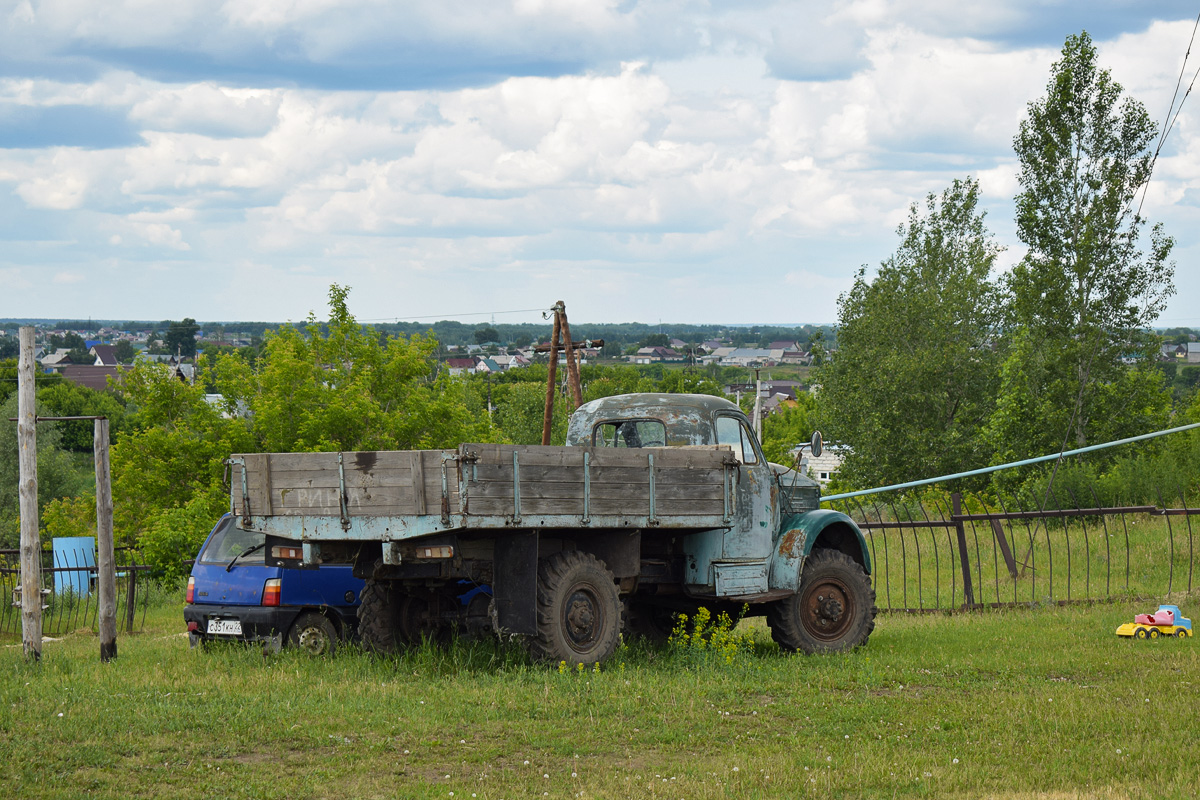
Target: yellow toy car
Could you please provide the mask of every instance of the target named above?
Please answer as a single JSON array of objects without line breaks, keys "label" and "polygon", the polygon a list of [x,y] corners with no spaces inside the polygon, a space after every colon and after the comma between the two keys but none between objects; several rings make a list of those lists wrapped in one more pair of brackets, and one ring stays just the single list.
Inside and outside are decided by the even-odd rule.
[{"label": "yellow toy car", "polygon": [[1183,617],[1178,607],[1174,605],[1161,605],[1153,615],[1147,614],[1136,615],[1134,622],[1121,624],[1116,631],[1116,635],[1138,639],[1157,639],[1161,637],[1191,637],[1193,633],[1191,620]]}]

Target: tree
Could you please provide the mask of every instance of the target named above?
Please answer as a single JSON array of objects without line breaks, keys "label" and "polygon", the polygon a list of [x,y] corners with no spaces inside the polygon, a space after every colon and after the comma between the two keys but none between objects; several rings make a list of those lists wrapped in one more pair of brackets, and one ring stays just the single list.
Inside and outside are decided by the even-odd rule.
[{"label": "tree", "polygon": [[253,367],[238,354],[219,355],[208,377],[225,399],[225,411],[233,415],[240,407],[248,411],[258,448],[273,452],[406,449],[453,447],[464,441],[487,441],[490,434],[486,420],[478,420],[467,407],[461,383],[445,377],[430,381],[437,340],[418,335],[380,338],[372,328],[363,328],[349,312],[346,300],[350,288],[334,285],[330,289],[330,319],[323,328],[311,314],[303,332],[289,325],[269,335]]},{"label": "tree", "polygon": [[819,418],[831,439],[850,447],[842,473],[857,485],[884,484],[964,470],[987,462],[978,434],[991,412],[1000,358],[994,347],[1002,310],[1002,295],[990,277],[999,249],[984,224],[985,213],[978,208],[978,182],[957,180],[939,196],[928,195],[923,215],[915,203],[910,209],[908,221],[897,230],[902,242],[896,252],[880,266],[877,277],[869,282],[861,269],[851,291],[839,298],[838,351],[817,373]]},{"label": "tree", "polygon": [[[112,393],[100,392],[66,381],[37,387],[37,401],[45,405],[51,416],[106,416],[109,420],[110,436],[115,439],[124,426],[125,408]],[[58,425],[63,449],[92,455],[94,446],[94,424],[92,420],[61,421]]]},{"label": "tree", "polygon": [[1163,417],[1168,400],[1160,377],[1145,369],[1158,343],[1148,330],[1173,292],[1173,263],[1167,261],[1174,242],[1158,224],[1152,228],[1148,253],[1139,249],[1139,234],[1145,223],[1134,207],[1138,193],[1151,177],[1156,127],[1139,101],[1122,96],[1122,87],[1097,65],[1096,51],[1087,32],[1067,38],[1060,60],[1053,65],[1046,96],[1030,104],[1013,144],[1020,163],[1016,232],[1029,251],[1006,281],[1012,297],[1010,327],[1021,338],[1005,366],[1000,403],[986,434],[1002,459],[1051,452],[1072,441],[1076,446],[1145,430]]},{"label": "tree", "polygon": [[164,346],[170,354],[185,357],[194,357],[196,353],[196,344],[195,335],[199,330],[199,326],[193,318],[186,318],[179,322],[171,322],[167,331],[164,336]]},{"label": "tree", "polygon": [[[37,453],[38,501],[42,508],[56,498],[72,497],[90,489],[93,475],[91,459],[87,457],[79,458],[60,447],[60,434],[57,423],[46,422],[38,425],[36,433]],[[19,401],[15,391],[0,406],[0,547],[7,548],[17,547],[19,543],[19,453],[16,422],[8,422],[9,417],[17,417]],[[40,416],[50,416],[48,409],[38,399],[36,413]]]},{"label": "tree", "polygon": [[132,344],[127,340],[123,339],[118,341],[114,348],[114,355],[119,364],[130,364],[134,359],[136,354]]},{"label": "tree", "polygon": [[476,344],[482,345],[499,341],[500,333],[493,327],[484,327],[475,330],[473,335]]},{"label": "tree", "polygon": [[[122,382],[123,397],[134,411],[130,421],[132,428],[121,435],[111,449],[115,531],[124,544],[139,542],[144,534],[158,527],[161,531],[160,518],[174,508],[202,505],[207,511],[208,527],[228,508],[228,495],[221,490],[225,459],[234,453],[255,451],[255,445],[243,419],[226,417],[205,400],[203,386],[180,381],[166,365],[142,362],[126,372]],[[194,550],[172,554],[171,560],[194,557]],[[201,525],[188,532],[192,539],[205,526]]]},{"label": "tree", "polygon": [[784,404],[775,412],[766,417],[763,422],[762,448],[768,461],[790,466],[793,460],[791,452],[796,446],[809,441],[815,429],[814,423],[816,407],[816,399],[811,393],[802,392],[797,395],[795,404]]},{"label": "tree", "polygon": [[817,330],[812,335],[809,342],[810,364],[816,368],[825,364],[828,356],[823,331]]}]

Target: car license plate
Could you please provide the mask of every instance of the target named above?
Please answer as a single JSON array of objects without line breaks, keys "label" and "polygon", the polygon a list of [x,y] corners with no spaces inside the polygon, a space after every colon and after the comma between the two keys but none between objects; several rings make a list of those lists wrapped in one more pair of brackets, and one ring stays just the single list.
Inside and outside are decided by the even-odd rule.
[{"label": "car license plate", "polygon": [[219,635],[242,635],[242,630],[240,620],[232,619],[209,619],[207,626],[207,633]]}]

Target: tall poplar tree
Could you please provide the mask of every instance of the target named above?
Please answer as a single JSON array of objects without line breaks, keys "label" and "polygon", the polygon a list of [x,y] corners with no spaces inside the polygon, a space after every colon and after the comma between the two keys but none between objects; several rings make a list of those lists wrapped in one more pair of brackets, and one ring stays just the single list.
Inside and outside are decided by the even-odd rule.
[{"label": "tall poplar tree", "polygon": [[1157,371],[1148,368],[1155,339],[1149,330],[1173,292],[1172,241],[1157,224],[1151,229],[1149,249],[1142,251],[1139,238],[1146,221],[1138,214],[1137,198],[1151,177],[1156,126],[1140,102],[1123,95],[1123,89],[1097,62],[1096,50],[1087,32],[1066,39],[1060,60],[1053,65],[1045,97],[1031,103],[1013,144],[1020,163],[1016,221],[1018,235],[1029,251],[1010,274],[1012,349],[1004,368],[1001,395],[987,434],[1001,459],[1051,452],[1063,445],[1080,446],[1143,430],[1162,421],[1168,400]]}]

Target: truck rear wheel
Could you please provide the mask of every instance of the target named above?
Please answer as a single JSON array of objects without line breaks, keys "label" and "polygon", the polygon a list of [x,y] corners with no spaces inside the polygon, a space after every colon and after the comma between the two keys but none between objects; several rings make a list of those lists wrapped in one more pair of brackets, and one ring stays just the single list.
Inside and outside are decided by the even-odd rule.
[{"label": "truck rear wheel", "polygon": [[358,629],[362,644],[369,650],[377,652],[395,652],[398,648],[398,595],[387,581],[380,581],[368,578],[365,582],[360,594],[360,605],[358,611],[359,624]]},{"label": "truck rear wheel", "polygon": [[570,665],[595,663],[605,660],[614,652],[619,642],[622,606],[614,577],[604,563],[590,554],[578,551],[562,551],[542,560],[539,565],[537,588],[537,634],[526,639],[531,653],[537,659],[553,663],[566,661]]},{"label": "truck rear wheel", "polygon": [[809,653],[843,652],[865,644],[873,630],[876,610],[874,591],[862,567],[848,556],[836,550],[820,549],[813,552],[804,566],[797,594],[774,603],[768,611],[768,622],[774,639],[785,650]]}]

